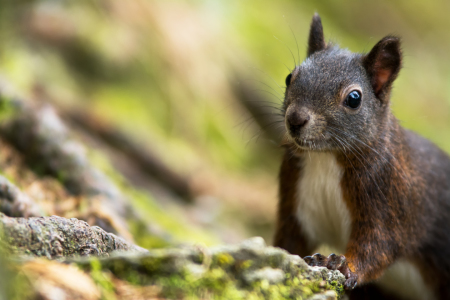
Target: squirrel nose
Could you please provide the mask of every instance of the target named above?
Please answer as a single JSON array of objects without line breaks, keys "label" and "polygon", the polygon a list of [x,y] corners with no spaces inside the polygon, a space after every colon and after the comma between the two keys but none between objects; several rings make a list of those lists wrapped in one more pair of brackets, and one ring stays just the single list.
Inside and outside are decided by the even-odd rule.
[{"label": "squirrel nose", "polygon": [[287,120],[291,131],[293,133],[298,131],[307,124],[307,123],[310,119],[310,115],[306,112],[292,111],[288,116]]}]

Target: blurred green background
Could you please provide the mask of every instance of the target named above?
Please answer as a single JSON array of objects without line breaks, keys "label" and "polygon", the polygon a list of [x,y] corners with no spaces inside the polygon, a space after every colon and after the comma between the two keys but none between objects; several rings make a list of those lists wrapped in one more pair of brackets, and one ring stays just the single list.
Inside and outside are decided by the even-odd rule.
[{"label": "blurred green background", "polygon": [[11,84],[18,95],[31,99],[44,96],[60,107],[85,111],[124,133],[152,153],[168,168],[186,179],[194,195],[194,204],[187,207],[178,205],[177,198],[148,187],[144,181],[123,172],[131,183],[153,194],[162,207],[181,209],[188,219],[225,242],[238,240],[253,235],[261,235],[270,242],[276,207],[278,166],[281,153],[279,141],[282,135],[282,124],[278,122],[277,109],[282,101],[285,77],[294,66],[305,58],[308,29],[313,12],[318,12],[322,18],[326,38],[356,52],[368,51],[379,39],[388,34],[398,35],[403,39],[404,67],[395,85],[392,101],[393,110],[404,126],[420,133],[450,152],[450,66],[449,1],[378,1],[210,0],[182,1],[168,0],[16,1],[0,0],[0,78]]}]

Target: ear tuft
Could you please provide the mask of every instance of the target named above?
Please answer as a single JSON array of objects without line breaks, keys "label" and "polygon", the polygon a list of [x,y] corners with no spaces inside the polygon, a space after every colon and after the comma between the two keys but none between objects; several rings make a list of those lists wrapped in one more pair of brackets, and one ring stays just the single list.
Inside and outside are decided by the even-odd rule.
[{"label": "ear tuft", "polygon": [[400,45],[400,40],[398,37],[388,36],[378,42],[372,49],[369,54],[365,55],[363,58],[363,65],[366,70],[371,82],[375,94],[379,99],[384,98],[385,95],[389,93],[392,84],[399,72],[401,68],[402,57]]},{"label": "ear tuft", "polygon": [[326,42],[325,44],[323,29],[320,16],[316,13],[314,15],[311,23],[309,36],[308,45],[307,55],[309,56],[318,51],[322,50],[326,48]]}]

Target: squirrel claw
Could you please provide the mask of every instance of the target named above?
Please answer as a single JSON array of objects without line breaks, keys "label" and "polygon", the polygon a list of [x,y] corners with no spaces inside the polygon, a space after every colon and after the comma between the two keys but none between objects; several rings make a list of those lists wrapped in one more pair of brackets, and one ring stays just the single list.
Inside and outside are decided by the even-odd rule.
[{"label": "squirrel claw", "polygon": [[353,272],[352,274],[356,276],[352,276],[346,280],[344,284],[344,288],[347,290],[353,290],[357,285],[357,277]]},{"label": "squirrel claw", "polygon": [[313,266],[314,264],[312,256],[305,256],[303,259],[309,266]]},{"label": "squirrel claw", "polygon": [[309,266],[316,266],[325,267],[330,270],[338,270],[345,276],[346,280],[343,287],[347,290],[351,290],[355,288],[357,284],[357,278],[358,278],[357,274],[353,273],[348,266],[347,261],[344,255],[337,255],[333,253],[327,257],[318,253],[311,256],[307,256],[303,258]]},{"label": "squirrel claw", "polygon": [[316,266],[325,267],[327,264],[327,257],[318,253],[313,254],[315,255],[304,257],[305,262],[310,266]]},{"label": "squirrel claw", "polygon": [[344,256],[337,256],[337,255],[333,253],[328,256],[328,261],[326,267],[331,270],[337,270],[342,264],[342,263],[346,261]]}]

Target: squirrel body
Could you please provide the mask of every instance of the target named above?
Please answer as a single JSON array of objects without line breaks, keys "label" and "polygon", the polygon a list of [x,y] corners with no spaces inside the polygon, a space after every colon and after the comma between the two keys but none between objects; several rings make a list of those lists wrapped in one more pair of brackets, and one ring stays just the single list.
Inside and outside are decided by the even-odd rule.
[{"label": "squirrel body", "polygon": [[[305,258],[306,263],[340,270],[346,277],[345,288],[351,290],[350,299],[450,299],[450,232],[447,228],[450,223],[450,157],[434,144],[401,126],[390,110],[390,94],[392,85],[401,67],[400,40],[389,35],[378,42],[368,54],[357,54],[325,43],[320,18],[315,14],[311,25],[307,59],[286,77],[286,92],[283,107],[287,132],[284,157],[281,167],[277,226],[274,245]],[[323,244],[344,255],[332,255],[328,257],[312,252]]]},{"label": "squirrel body", "polygon": [[[350,237],[352,216],[344,200],[340,184],[344,171],[333,154],[326,152],[312,152],[310,153],[303,153],[296,158],[289,157],[290,164],[296,159],[299,166],[298,170],[302,170],[298,177],[296,189],[297,197],[296,219],[303,231],[309,248],[315,249],[321,245],[326,245],[338,253],[344,253]],[[389,267],[383,275],[377,281],[377,285],[388,291],[399,295],[407,299],[434,299],[433,293],[426,283],[418,267],[411,261],[407,259],[401,259]]]}]

